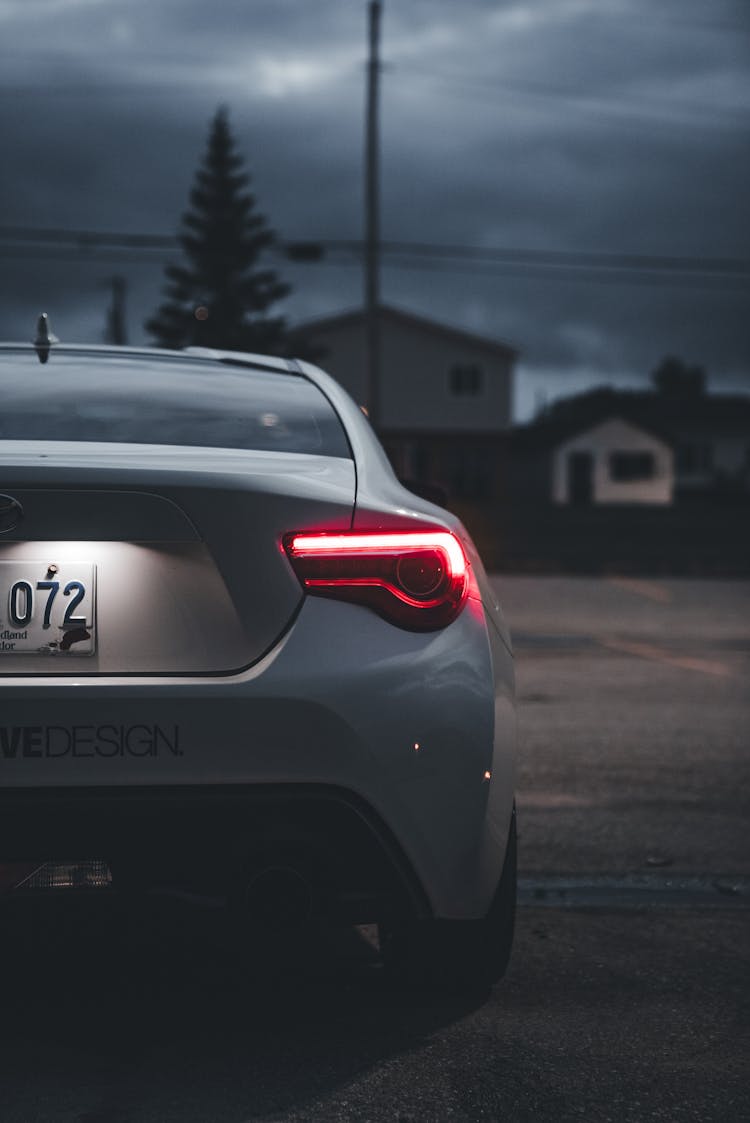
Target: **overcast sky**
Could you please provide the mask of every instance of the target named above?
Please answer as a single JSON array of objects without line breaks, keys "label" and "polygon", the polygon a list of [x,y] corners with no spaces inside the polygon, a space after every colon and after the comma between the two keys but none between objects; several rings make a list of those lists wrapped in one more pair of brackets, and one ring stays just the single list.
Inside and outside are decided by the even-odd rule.
[{"label": "overcast sky", "polygon": [[[750,259],[750,2],[738,0],[384,0],[382,32],[382,234],[385,239],[531,250]],[[362,166],[367,3],[355,0],[0,0],[1,225],[174,234],[217,106],[224,103],[262,208],[282,239],[357,239],[362,233]],[[740,276],[581,274],[549,269],[487,270],[470,263],[459,270],[383,267],[385,301],[515,344],[522,354],[516,414],[526,417],[537,401],[605,380],[633,385],[668,352],[707,366],[714,389],[750,389],[749,275]],[[116,271],[128,279],[128,326],[131,343],[146,342],[142,323],[160,299],[161,267],[128,257],[72,262],[41,248],[11,255],[1,237],[0,339],[29,339],[38,310],[48,310],[56,333],[66,341],[101,341],[108,298],[106,279]],[[295,266],[277,263],[294,290],[284,309],[293,323],[360,304],[362,274],[356,263]]]}]

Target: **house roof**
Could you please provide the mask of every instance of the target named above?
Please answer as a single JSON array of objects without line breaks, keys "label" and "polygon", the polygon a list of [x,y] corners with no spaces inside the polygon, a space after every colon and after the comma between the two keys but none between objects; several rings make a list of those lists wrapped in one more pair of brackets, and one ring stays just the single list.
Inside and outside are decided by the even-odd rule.
[{"label": "house roof", "polygon": [[643,433],[662,444],[669,446],[671,442],[670,438],[662,431],[658,431],[653,425],[634,420],[620,413],[609,413],[599,418],[591,424],[576,428],[554,442],[555,448],[567,444],[586,434],[592,433],[610,422],[619,422],[632,430]]},{"label": "house roof", "polygon": [[[381,304],[378,310],[380,319],[446,338],[511,359],[516,358],[519,354],[519,350],[506,341],[494,339],[451,326],[389,305]],[[306,336],[314,338],[337,328],[357,323],[365,320],[365,309],[356,308],[331,316],[315,319],[298,325],[297,331]]]},{"label": "house roof", "polygon": [[599,388],[560,400],[552,404],[543,417],[517,430],[517,441],[522,448],[551,448],[612,418],[617,417],[673,445],[688,432],[708,437],[723,435],[746,435],[750,441],[750,395],[715,395],[709,394],[675,395],[653,391],[627,391],[606,387]]}]

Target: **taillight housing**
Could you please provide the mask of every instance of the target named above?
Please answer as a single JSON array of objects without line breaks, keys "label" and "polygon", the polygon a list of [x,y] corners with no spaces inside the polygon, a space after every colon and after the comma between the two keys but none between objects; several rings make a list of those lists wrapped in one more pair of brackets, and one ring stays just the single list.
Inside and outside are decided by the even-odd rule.
[{"label": "taillight housing", "polygon": [[425,529],[398,531],[361,531],[337,533],[292,533],[284,538],[284,547],[296,574],[307,593],[355,602],[369,607],[397,626],[414,631],[431,631],[445,627],[458,616],[467,598],[469,589],[469,563],[459,539],[450,531]]}]

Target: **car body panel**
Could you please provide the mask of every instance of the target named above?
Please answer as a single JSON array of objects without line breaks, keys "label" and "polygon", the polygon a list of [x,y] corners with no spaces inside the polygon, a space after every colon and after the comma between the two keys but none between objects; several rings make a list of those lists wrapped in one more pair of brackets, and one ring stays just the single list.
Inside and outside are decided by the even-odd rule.
[{"label": "car body panel", "polygon": [[[90,552],[100,574],[98,655],[58,670],[17,655],[0,661],[0,787],[7,798],[32,792],[235,789],[334,789],[369,807],[399,846],[434,918],[484,917],[501,876],[513,805],[516,740],[513,662],[508,631],[470,537],[456,516],[409,492],[399,483],[361,410],[332,379],[309,363],[284,363],[323,392],[345,429],[352,457],[149,445],[0,441],[0,491],[21,497],[28,510],[26,525],[0,537],[0,558],[54,547],[43,527],[55,525],[62,534],[56,548]],[[469,597],[456,620],[433,632],[416,632],[392,625],[365,606],[305,595],[283,550],[287,533],[357,530],[447,529],[460,539],[470,565]],[[110,562],[132,583],[148,572],[156,592],[138,612],[119,595]],[[191,590],[200,589],[201,609],[190,608]],[[15,848],[0,826],[0,851]],[[231,363],[253,365],[250,356],[230,356]],[[176,595],[162,595],[171,574]],[[24,859],[22,837],[12,857]],[[221,352],[200,359],[226,361]]]},{"label": "car body panel", "polygon": [[[330,529],[348,529],[352,519],[355,481],[353,462],[342,458],[250,451],[195,449],[187,453],[167,446],[94,445],[82,457],[71,443],[33,442],[33,449],[16,450],[17,442],[0,442],[0,470],[3,486],[23,504],[24,522],[0,539],[0,559],[54,563],[72,555],[97,567],[97,652],[84,666],[65,667],[61,658],[34,666],[35,673],[115,674],[120,673],[228,673],[252,664],[268,650],[289,625],[302,600],[302,591],[279,546],[284,534],[297,526],[322,525]],[[28,673],[30,655],[2,655],[1,674]],[[0,604],[0,632],[3,627],[3,608]]]},{"label": "car body panel", "polygon": [[[504,723],[498,727],[492,694],[490,653],[478,610],[465,611],[450,627],[428,637],[395,629],[363,607],[308,598],[288,634],[261,662],[239,675],[214,679],[114,679],[39,682],[38,678],[16,679],[9,699],[5,685],[0,728],[0,761],[4,788],[224,784],[322,784],[339,786],[367,800],[400,841],[439,915],[482,915],[498,877],[504,850],[494,843],[507,829],[507,805],[514,747]],[[511,698],[511,667],[498,667],[503,698]],[[492,827],[493,840],[485,836],[487,808],[498,820]],[[333,625],[339,640],[335,649],[325,639]]]}]

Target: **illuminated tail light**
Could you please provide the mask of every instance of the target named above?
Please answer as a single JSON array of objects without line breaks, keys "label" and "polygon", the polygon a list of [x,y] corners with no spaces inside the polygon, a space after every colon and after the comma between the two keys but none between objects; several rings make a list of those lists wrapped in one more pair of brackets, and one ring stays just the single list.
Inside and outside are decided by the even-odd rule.
[{"label": "illuminated tail light", "polygon": [[428,631],[444,627],[455,619],[465,603],[469,588],[469,565],[461,543],[450,531],[427,531],[290,534],[285,537],[284,546],[297,576],[307,593],[350,601],[370,607],[392,623],[409,630]]}]

